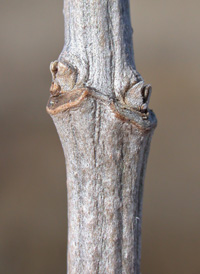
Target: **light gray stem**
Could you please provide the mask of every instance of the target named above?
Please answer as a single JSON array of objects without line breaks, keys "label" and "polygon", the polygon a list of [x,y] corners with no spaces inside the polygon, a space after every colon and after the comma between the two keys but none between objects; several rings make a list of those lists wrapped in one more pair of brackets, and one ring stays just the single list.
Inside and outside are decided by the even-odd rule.
[{"label": "light gray stem", "polygon": [[50,91],[51,95],[46,109],[53,119],[61,141],[65,155],[67,176],[68,210],[68,256],[67,274],[140,274],[140,248],[143,182],[152,133],[156,125],[156,118],[154,114],[148,107],[151,90],[151,85],[145,85],[140,75],[136,71],[134,61],[132,41],[132,30],[130,21],[128,0],[64,0],[65,29],[65,44],[59,59],[51,64],[52,82]]}]

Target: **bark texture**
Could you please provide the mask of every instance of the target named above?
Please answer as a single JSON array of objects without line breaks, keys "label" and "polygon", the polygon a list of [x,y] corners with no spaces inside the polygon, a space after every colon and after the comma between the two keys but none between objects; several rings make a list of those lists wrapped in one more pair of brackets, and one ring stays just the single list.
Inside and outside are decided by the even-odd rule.
[{"label": "bark texture", "polygon": [[51,63],[52,83],[50,90],[51,94],[47,107],[47,111],[52,117],[58,132],[63,148],[66,162],[68,202],[68,255],[67,274],[140,274],[140,249],[143,181],[152,134],[156,124],[155,116],[148,106],[151,90],[151,85],[145,85],[143,79],[135,69],[132,41],[132,30],[130,21],[128,0],[64,0],[65,29],[65,44],[62,52],[57,61]]}]

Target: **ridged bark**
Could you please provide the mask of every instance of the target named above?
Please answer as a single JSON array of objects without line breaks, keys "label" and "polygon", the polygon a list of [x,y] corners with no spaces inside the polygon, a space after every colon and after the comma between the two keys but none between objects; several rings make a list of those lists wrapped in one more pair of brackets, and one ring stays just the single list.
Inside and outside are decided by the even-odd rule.
[{"label": "ridged bark", "polygon": [[148,106],[151,90],[151,85],[145,85],[142,78],[136,70],[134,62],[132,39],[132,31],[129,13],[129,4],[127,0],[64,0],[65,29],[65,44],[59,59],[51,64],[52,80],[51,95],[46,109],[54,120],[65,154],[67,177],[68,209],[68,253],[67,274],[76,274],[139,274],[140,270],[142,201],[143,183],[146,165],[152,134],[156,124],[155,116]]}]

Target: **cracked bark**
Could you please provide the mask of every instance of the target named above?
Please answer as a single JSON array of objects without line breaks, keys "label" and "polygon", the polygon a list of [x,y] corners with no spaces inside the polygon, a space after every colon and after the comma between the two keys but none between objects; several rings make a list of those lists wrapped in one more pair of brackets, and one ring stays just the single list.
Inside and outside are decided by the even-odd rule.
[{"label": "cracked bark", "polygon": [[109,274],[113,273],[124,274],[140,274],[142,198],[144,174],[152,135],[156,124],[156,118],[154,114],[148,107],[151,90],[151,86],[145,84],[135,67],[132,42],[132,30],[130,20],[128,0],[64,0],[65,31],[65,45],[57,61],[51,63],[52,82],[47,110],[53,120],[62,144],[66,162],[68,205],[68,235],[67,274]]}]

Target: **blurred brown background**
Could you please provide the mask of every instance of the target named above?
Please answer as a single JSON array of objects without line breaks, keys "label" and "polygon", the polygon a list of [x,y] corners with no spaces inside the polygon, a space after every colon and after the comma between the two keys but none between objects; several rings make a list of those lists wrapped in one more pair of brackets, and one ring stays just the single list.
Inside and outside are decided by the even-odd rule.
[{"label": "blurred brown background", "polygon": [[[1,97],[0,103],[1,145],[0,162],[1,166],[0,195],[0,274],[65,274],[66,233],[67,229],[66,212],[65,169],[62,149],[54,125],[45,110],[51,78],[49,71],[49,63],[57,58],[63,46],[63,28],[62,1],[38,0],[20,0],[16,1],[0,0],[0,75]],[[199,157],[200,153],[199,139],[200,131],[199,115],[200,39],[200,18],[199,14],[200,4],[199,0],[166,0],[131,1],[131,9],[134,32],[134,45],[137,68],[147,82],[152,84],[153,90],[151,105],[157,115],[159,123],[152,142],[145,184],[143,224],[142,274],[200,274],[200,203],[199,199],[200,189],[199,185],[200,177]]]}]

